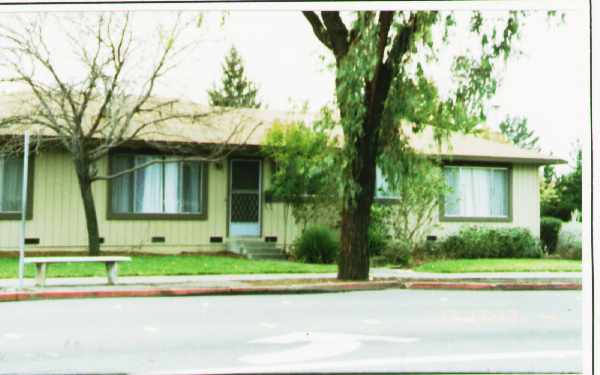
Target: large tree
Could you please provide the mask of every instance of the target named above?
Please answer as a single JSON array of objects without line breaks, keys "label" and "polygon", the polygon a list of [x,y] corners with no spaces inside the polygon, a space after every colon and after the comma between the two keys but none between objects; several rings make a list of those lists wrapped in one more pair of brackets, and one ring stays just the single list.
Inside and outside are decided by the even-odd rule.
[{"label": "large tree", "polygon": [[534,134],[534,131],[529,129],[527,123],[527,119],[524,117],[506,117],[499,125],[500,130],[505,137],[518,147],[539,151],[539,144],[538,146],[539,137]]},{"label": "large tree", "polygon": [[[486,22],[481,12],[474,12],[465,20],[463,15],[430,11],[401,11],[359,12],[347,14],[334,11],[313,12],[305,10],[304,15],[317,39],[331,52],[335,61],[335,95],[339,121],[332,121],[332,126],[339,124],[343,130],[344,140],[339,166],[343,173],[342,184],[344,201],[341,218],[342,240],[338,268],[338,279],[368,279],[369,271],[368,244],[367,236],[375,189],[376,164],[380,165],[387,179],[393,184],[399,179],[399,171],[394,166],[410,146],[402,123],[410,123],[410,131],[419,132],[427,125],[433,126],[436,140],[441,141],[452,131],[469,131],[485,120],[485,102],[496,92],[496,62],[511,56],[511,46],[518,34],[520,13],[510,11],[500,16],[496,11],[493,19]],[[436,62],[444,45],[454,55],[451,73],[454,78],[452,88],[442,91],[434,77]],[[464,34],[473,34],[478,51],[470,54],[449,41],[454,37],[461,43],[469,45]],[[451,36],[451,27],[456,25],[461,32]]]},{"label": "large tree", "polygon": [[[158,28],[156,40],[151,44],[137,38],[131,26],[133,15],[116,13],[72,16],[59,15],[26,17],[15,21],[11,27],[8,23],[0,24],[0,63],[5,74],[0,82],[13,89],[25,90],[26,94],[13,95],[12,112],[4,107],[0,124],[14,132],[28,130],[34,132],[36,143],[51,141],[70,154],[76,174],[85,213],[89,253],[96,256],[100,251],[100,237],[92,184],[97,181],[111,179],[158,161],[147,162],[128,170],[111,175],[99,169],[98,163],[114,148],[127,145],[143,135],[161,132],[161,126],[171,121],[193,121],[206,116],[207,112],[191,109],[175,100],[156,99],[153,95],[158,81],[175,66],[173,58],[185,48],[178,43],[178,37],[190,23],[181,20],[179,16],[169,25]],[[60,41],[62,50],[48,44],[48,28],[54,24],[62,25]],[[225,150],[219,147],[207,152],[207,157],[191,157],[187,159],[212,160]],[[9,152],[20,144],[3,139],[3,152]],[[68,57],[58,55],[58,51],[68,51],[69,47],[75,53]],[[151,51],[150,56],[136,54],[144,51]],[[158,147],[163,143],[158,142],[153,146]]]},{"label": "large tree", "polygon": [[214,106],[241,108],[258,108],[262,105],[256,98],[258,90],[255,84],[249,80],[246,76],[242,58],[236,48],[232,46],[229,51],[222,66],[222,76],[219,88],[214,83],[212,89],[208,90],[209,100],[210,104]]}]

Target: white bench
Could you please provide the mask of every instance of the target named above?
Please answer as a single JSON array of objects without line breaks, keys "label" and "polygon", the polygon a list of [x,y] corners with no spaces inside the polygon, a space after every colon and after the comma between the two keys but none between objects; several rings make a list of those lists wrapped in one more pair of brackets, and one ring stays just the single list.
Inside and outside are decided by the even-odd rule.
[{"label": "white bench", "polygon": [[25,264],[36,264],[36,286],[44,286],[45,284],[46,273],[48,265],[52,263],[105,263],[108,279],[108,284],[113,285],[116,283],[118,270],[117,263],[120,262],[126,262],[131,261],[131,257],[119,256],[98,256],[94,257],[37,257],[25,258]]}]

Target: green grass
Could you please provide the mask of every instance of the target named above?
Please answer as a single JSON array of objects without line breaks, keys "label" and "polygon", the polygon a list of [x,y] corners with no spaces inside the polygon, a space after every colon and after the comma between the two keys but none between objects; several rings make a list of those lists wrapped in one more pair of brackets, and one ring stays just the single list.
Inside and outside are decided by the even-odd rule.
[{"label": "green grass", "polygon": [[[274,273],[316,273],[337,272],[336,265],[307,264],[296,262],[283,261],[251,260],[240,258],[201,255],[195,256],[168,256],[134,255],[131,262],[124,262],[119,264],[119,276],[196,275],[241,274]],[[73,277],[106,276],[105,265],[101,263],[72,263],[70,264],[52,264],[48,266],[47,277]],[[0,278],[17,278],[18,258],[0,258]],[[35,277],[35,265],[26,265],[25,277]]]},{"label": "green grass", "polygon": [[581,272],[581,261],[575,260],[553,259],[532,259],[512,258],[510,259],[468,259],[442,260],[425,263],[415,268],[416,272],[453,273],[486,272]]}]

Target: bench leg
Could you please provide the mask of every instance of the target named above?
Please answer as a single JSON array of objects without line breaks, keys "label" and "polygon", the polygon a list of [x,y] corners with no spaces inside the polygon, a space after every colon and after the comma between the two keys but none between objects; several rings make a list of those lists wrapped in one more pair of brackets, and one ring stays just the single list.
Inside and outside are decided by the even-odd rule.
[{"label": "bench leg", "polygon": [[45,263],[36,263],[36,286],[41,287],[45,286],[45,280],[46,276],[47,264]]},{"label": "bench leg", "polygon": [[117,262],[107,262],[105,263],[107,272],[108,280],[108,284],[111,285],[115,285],[117,280],[118,266]]}]

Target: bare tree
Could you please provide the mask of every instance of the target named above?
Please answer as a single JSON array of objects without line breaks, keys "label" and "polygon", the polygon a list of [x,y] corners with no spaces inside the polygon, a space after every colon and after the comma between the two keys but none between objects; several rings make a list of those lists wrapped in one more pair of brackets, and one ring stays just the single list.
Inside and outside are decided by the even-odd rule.
[{"label": "bare tree", "polygon": [[[189,46],[180,46],[178,38],[191,23],[184,22],[179,16],[168,29],[159,29],[158,44],[142,45],[134,36],[131,24],[133,16],[125,14],[100,14],[89,17],[81,15],[67,19],[66,27],[63,31],[64,46],[71,47],[77,59],[66,61],[58,59],[45,39],[49,16],[37,16],[32,19],[20,19],[16,26],[0,25],[1,67],[11,74],[1,80],[5,84],[24,88],[27,92],[17,110],[0,118],[0,124],[34,129],[38,141],[53,141],[67,150],[73,161],[83,203],[87,228],[89,253],[96,256],[100,252],[99,229],[92,188],[92,182],[114,178],[126,173],[132,173],[132,169],[109,175],[102,175],[98,169],[98,161],[107,156],[110,150],[143,138],[160,141],[161,125],[171,122],[197,122],[209,115],[209,111],[199,112],[175,100],[156,100],[153,96],[157,82],[175,66],[174,59]],[[201,156],[188,156],[192,160],[215,160],[226,156],[227,150],[225,146],[242,127],[242,123],[232,128],[230,136],[225,136],[218,146],[205,151]],[[153,51],[155,59],[135,59],[140,51]],[[74,78],[71,67],[80,64],[83,78]],[[134,169],[144,168],[157,161],[137,165]],[[177,147],[179,151],[186,151],[181,142]],[[53,22],[66,20],[55,16]]]}]

